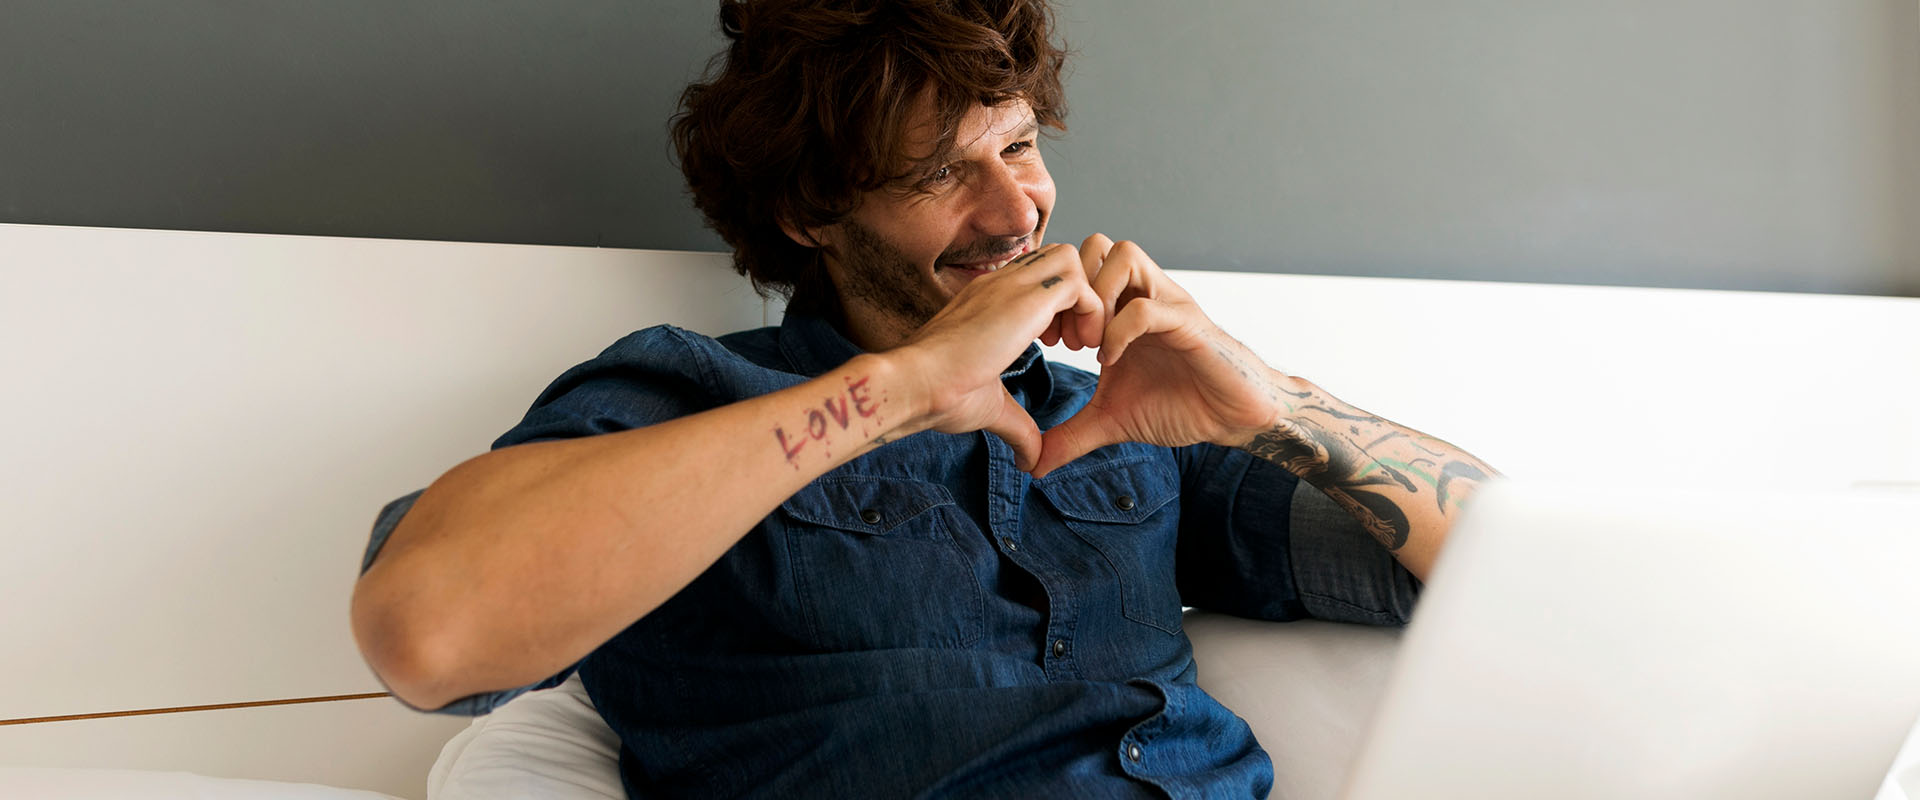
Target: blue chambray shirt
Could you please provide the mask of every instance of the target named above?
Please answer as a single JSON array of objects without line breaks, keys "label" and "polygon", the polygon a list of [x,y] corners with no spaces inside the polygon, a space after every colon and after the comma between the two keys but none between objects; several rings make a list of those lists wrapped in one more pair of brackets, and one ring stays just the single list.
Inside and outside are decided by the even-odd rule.
[{"label": "blue chambray shirt", "polygon": [[[1274,621],[1311,617],[1377,624],[1404,624],[1419,584],[1320,493],[1278,468],[1240,451],[1208,445],[1173,449],[1130,443],[1100,449],[1037,481],[1015,468],[1011,448],[990,433],[951,435],[928,431],[891,442],[826,474],[779,506],[691,584],[575,665],[594,703],[621,740],[620,769],[632,797],[1265,797],[1272,782],[1272,764],[1243,721],[1196,686],[1191,647],[1181,628],[1183,605]],[[795,313],[780,326],[711,338],[665,325],[636,332],[559,377],[494,447],[607,433],[656,423],[791,386],[838,366],[861,351],[825,321]],[[1075,413],[1093,394],[1095,375],[1046,361],[1031,346],[1002,376],[1006,386],[1044,431]],[[532,686],[464,698],[441,711],[480,715],[524,691],[558,685],[567,672]],[[364,571],[419,492],[381,510],[363,564]]]}]

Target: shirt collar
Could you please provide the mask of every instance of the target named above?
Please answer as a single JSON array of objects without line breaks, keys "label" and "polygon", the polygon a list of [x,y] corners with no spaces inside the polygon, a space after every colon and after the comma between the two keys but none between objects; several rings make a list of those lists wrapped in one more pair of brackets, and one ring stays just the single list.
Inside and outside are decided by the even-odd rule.
[{"label": "shirt collar", "polygon": [[[839,366],[865,351],[848,339],[825,318],[799,311],[790,311],[784,316],[779,333],[779,348],[797,373],[814,378]],[[1050,395],[1053,384],[1038,344],[1030,344],[1001,375],[1002,380],[1018,399],[1031,408],[1044,403]]]},{"label": "shirt collar", "polygon": [[810,378],[818,376],[843,364],[864,351],[844,336],[827,319],[791,309],[783,318],[778,338],[780,350],[796,372]]}]

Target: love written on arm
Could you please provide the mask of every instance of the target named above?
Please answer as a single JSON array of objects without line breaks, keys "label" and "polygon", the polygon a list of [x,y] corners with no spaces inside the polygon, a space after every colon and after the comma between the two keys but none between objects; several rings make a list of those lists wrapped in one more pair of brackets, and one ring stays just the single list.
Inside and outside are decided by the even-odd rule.
[{"label": "love written on arm", "polygon": [[803,422],[791,434],[783,424],[773,427],[773,435],[786,460],[796,470],[800,468],[799,455],[810,443],[818,442],[830,454],[836,438],[858,437],[854,441],[879,445],[889,441],[883,436],[875,436],[873,430],[885,430],[885,418],[877,416],[883,398],[877,399],[870,395],[868,376],[863,375],[856,379],[850,376],[844,378],[845,387],[841,393],[824,398],[819,407],[806,409]]}]

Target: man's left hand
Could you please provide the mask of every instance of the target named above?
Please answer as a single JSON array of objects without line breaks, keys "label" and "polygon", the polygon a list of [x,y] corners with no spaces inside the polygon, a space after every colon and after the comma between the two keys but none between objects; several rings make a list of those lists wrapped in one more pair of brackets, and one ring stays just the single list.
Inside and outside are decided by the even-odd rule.
[{"label": "man's left hand", "polygon": [[[1225,334],[1204,314],[1189,294],[1175,283],[1136,245],[1095,234],[1081,245],[1080,256],[1109,315],[1098,356],[1103,367],[1093,397],[1081,411],[1042,435],[1042,454],[1033,472],[1036,479],[1096,448],[1126,440],[1176,448],[1204,441],[1236,447],[1275,425],[1285,411],[1279,396],[1288,377],[1270,369],[1243,345]],[[1063,337],[1055,328],[1042,335],[1042,342],[1053,346]]]}]

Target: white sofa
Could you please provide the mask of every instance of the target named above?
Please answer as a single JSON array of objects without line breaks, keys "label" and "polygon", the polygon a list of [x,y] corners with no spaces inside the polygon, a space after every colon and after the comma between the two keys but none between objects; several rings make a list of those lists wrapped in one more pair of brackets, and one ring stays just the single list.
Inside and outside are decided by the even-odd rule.
[{"label": "white sofa", "polygon": [[[6,508],[0,632],[0,772],[112,768],[315,784],[423,798],[430,766],[467,720],[412,714],[385,697],[353,648],[344,608],[373,511],[486,447],[554,375],[632,329],[662,321],[717,334],[775,318],[715,254],[380,240],[0,225],[0,371],[9,381],[0,409],[15,424],[0,455],[0,508]],[[1357,405],[1458,442],[1511,474],[1705,485],[1780,480],[1817,488],[1920,485],[1920,300],[1880,298],[1241,274],[1176,271],[1213,317],[1280,367],[1308,376]],[[1252,722],[1280,766],[1279,797],[1330,797],[1391,658],[1390,631],[1193,618],[1202,682]],[[1872,430],[1809,429],[1807,405],[1844,409]],[[1781,451],[1780,431],[1819,440],[1815,455]],[[1338,675],[1330,686],[1300,676]]]}]

